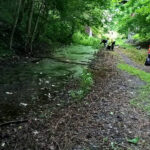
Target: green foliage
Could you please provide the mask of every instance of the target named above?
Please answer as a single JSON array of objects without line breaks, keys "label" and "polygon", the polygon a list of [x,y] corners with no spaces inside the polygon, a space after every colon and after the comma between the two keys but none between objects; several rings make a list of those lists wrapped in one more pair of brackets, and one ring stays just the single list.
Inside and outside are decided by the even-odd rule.
[{"label": "green foliage", "polygon": [[136,144],[139,142],[140,138],[138,137],[137,137],[133,139],[129,139],[127,140],[129,143]]},{"label": "green foliage", "polygon": [[11,56],[15,53],[14,52],[10,50],[5,48],[6,47],[0,46],[0,58],[6,58]]},{"label": "green foliage", "polygon": [[92,74],[86,70],[83,70],[83,72],[80,77],[79,81],[79,85],[80,89],[78,90],[72,90],[69,92],[73,99],[74,98],[78,100],[81,100],[87,93],[90,89],[93,84],[93,81]]},{"label": "green foliage", "polygon": [[116,142],[111,142],[110,145],[111,143],[112,150],[119,150],[119,147],[118,147]]},{"label": "green foliage", "polygon": [[130,103],[134,106],[135,106],[148,113],[149,115],[150,113],[150,93],[149,95],[150,87],[150,73],[148,73],[133,67],[126,64],[118,64],[118,68],[127,72],[132,75],[134,75],[138,77],[142,80],[146,82],[148,84],[146,85],[141,88],[140,89],[138,93],[139,93],[139,95],[131,100]]},{"label": "green foliage", "polygon": [[[72,42],[72,35],[77,31],[83,31],[86,25],[92,27],[95,31],[103,24],[102,20],[104,17],[103,10],[109,6],[110,2],[109,0],[100,0],[102,1],[97,0],[93,1],[87,0],[82,1],[80,0],[42,0],[44,1],[36,0],[12,0],[14,1],[6,0],[0,0],[0,33],[2,41],[5,41],[6,49],[14,49],[19,54],[27,54],[36,53],[37,49],[43,52],[44,44],[52,45],[58,42],[63,44],[67,44]],[[79,39],[78,43],[82,43],[84,45],[91,45],[98,48],[98,40],[94,38],[84,38],[81,42]]]},{"label": "green foliage", "polygon": [[98,38],[92,37],[87,36],[89,35],[83,34],[81,32],[78,32],[74,33],[74,34],[72,38],[73,38],[73,42],[79,44],[87,46],[93,46],[95,48],[99,48],[99,46],[100,40]]},{"label": "green foliage", "polygon": [[118,68],[129,73],[138,77],[142,80],[148,83],[150,83],[150,73],[148,73],[146,72],[131,66],[127,64],[121,64],[121,63],[117,65]]},{"label": "green foliage", "polygon": [[150,21],[150,1],[148,0],[137,0],[139,1],[133,0],[129,0],[125,5],[121,4],[121,5],[117,3],[115,8],[113,10],[114,15],[113,16],[113,20],[114,24],[113,27],[121,33],[126,35],[126,36],[131,32],[135,34],[133,38],[140,42],[149,41],[150,39],[150,25],[149,27]]},{"label": "green foliage", "polygon": [[70,90],[69,92],[72,98],[79,100],[81,100],[84,96],[84,91],[82,90]]},{"label": "green foliage", "polygon": [[84,92],[87,92],[93,84],[93,81],[92,74],[86,70],[83,70],[83,73],[81,74],[80,85],[81,88],[84,89]]},{"label": "green foliage", "polygon": [[145,60],[147,56],[147,50],[143,49],[139,50],[136,49],[136,47],[131,45],[132,44],[125,43],[125,40],[121,39],[117,39],[117,43],[116,44],[125,49],[121,51],[128,56],[130,58],[137,63],[142,64],[146,63],[145,62]]},{"label": "green foliage", "polygon": [[126,40],[124,39],[118,38],[116,41],[116,45],[118,45],[123,48],[131,48],[132,46],[124,41]]},{"label": "green foliage", "polygon": [[147,51],[144,49],[139,51],[135,48],[133,47],[131,47],[129,48],[123,52],[128,56],[134,61],[137,63],[142,64],[144,64],[147,56]]},{"label": "green foliage", "polygon": [[130,102],[131,104],[132,105],[137,107],[142,110],[146,112],[150,115],[150,93],[149,95],[150,87],[150,83],[148,83],[148,84],[144,86],[139,90],[139,94],[138,97],[133,98]]}]

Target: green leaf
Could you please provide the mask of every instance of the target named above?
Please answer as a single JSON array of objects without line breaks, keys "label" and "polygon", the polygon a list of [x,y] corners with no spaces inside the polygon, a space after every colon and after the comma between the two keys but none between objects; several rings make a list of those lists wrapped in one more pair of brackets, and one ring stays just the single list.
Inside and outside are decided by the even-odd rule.
[{"label": "green leaf", "polygon": [[110,115],[114,115],[114,112],[110,112]]},{"label": "green leaf", "polygon": [[139,142],[140,138],[138,137],[137,137],[133,139],[129,139],[127,140],[129,143],[136,144]]}]

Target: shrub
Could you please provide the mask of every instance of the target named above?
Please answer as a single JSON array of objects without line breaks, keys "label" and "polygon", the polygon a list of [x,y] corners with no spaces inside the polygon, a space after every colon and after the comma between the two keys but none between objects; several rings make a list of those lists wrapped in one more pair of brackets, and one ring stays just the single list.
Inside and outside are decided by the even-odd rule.
[{"label": "shrub", "polygon": [[75,33],[74,33],[72,37],[73,43],[75,43],[87,46],[93,46],[95,48],[99,48],[99,44],[100,42],[98,38],[92,37],[87,36],[89,35],[83,34],[81,32],[77,32]]},{"label": "shrub", "polygon": [[79,83],[80,81],[80,86],[79,90],[70,90],[69,93],[70,94],[72,98],[74,98],[78,100],[81,100],[90,89],[93,84],[93,81],[92,74],[86,70],[85,69],[81,75],[80,79]]},{"label": "shrub", "polygon": [[87,92],[93,84],[93,81],[92,74],[86,70],[83,70],[83,72],[81,76],[80,85],[81,88],[84,89],[84,92]]}]

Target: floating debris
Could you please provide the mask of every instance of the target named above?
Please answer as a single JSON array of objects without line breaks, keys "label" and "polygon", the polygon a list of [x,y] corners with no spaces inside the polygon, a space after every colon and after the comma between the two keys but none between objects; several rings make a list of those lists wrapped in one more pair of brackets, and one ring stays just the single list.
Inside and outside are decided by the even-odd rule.
[{"label": "floating debris", "polygon": [[5,146],[5,142],[4,141],[1,145],[3,148]]},{"label": "floating debris", "polygon": [[39,133],[36,129],[33,133],[35,135],[37,135]]},{"label": "floating debris", "polygon": [[8,95],[13,95],[13,92],[4,92]]},{"label": "floating debris", "polygon": [[28,104],[24,103],[21,103],[19,104],[26,107]]}]

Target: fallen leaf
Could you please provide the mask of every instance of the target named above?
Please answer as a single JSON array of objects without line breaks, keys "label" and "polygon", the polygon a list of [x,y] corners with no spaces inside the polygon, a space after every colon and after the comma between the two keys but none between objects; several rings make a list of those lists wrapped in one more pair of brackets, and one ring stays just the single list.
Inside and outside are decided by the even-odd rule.
[{"label": "fallen leaf", "polygon": [[127,140],[129,143],[136,144],[139,142],[140,138],[138,137],[137,137],[133,139],[129,139]]}]

